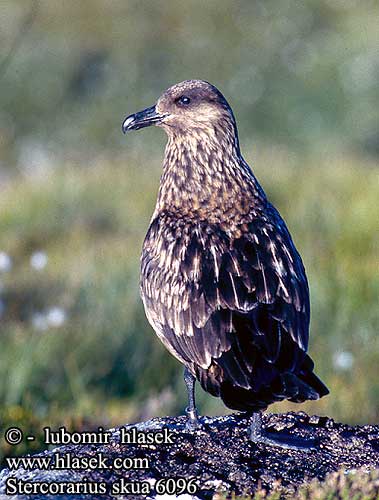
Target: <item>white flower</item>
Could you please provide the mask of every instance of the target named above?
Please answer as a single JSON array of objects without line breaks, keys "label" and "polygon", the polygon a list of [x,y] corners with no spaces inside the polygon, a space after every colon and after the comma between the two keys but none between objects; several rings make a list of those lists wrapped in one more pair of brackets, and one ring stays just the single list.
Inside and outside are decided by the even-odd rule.
[{"label": "white flower", "polygon": [[66,320],[67,315],[65,311],[59,307],[53,307],[48,310],[44,312],[40,312],[36,313],[32,316],[32,324],[34,328],[41,331],[45,331],[50,328],[57,328],[63,325]]},{"label": "white flower", "polygon": [[66,320],[66,313],[62,308],[56,307],[52,307],[54,308],[49,309],[46,315],[46,319],[49,326],[55,327],[59,327],[63,325]]},{"label": "white flower", "polygon": [[45,252],[41,251],[37,251],[32,254],[30,260],[30,266],[37,270],[41,270],[44,269],[47,264],[48,260],[47,254]]},{"label": "white flower", "polygon": [[37,330],[43,331],[47,330],[48,326],[48,324],[46,316],[42,313],[35,313],[32,317],[32,323],[33,327]]},{"label": "white flower", "polygon": [[12,267],[12,260],[10,256],[4,252],[1,251],[0,254],[0,271],[5,272],[9,271]]},{"label": "white flower", "polygon": [[333,361],[334,367],[338,370],[347,371],[351,369],[354,363],[354,357],[352,353],[347,351],[338,351],[334,353],[333,357]]}]

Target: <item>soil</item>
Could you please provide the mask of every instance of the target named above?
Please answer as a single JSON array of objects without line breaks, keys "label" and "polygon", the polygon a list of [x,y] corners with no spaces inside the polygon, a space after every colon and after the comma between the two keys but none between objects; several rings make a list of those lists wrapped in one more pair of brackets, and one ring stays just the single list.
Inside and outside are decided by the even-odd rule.
[{"label": "soil", "polygon": [[[156,499],[179,498],[186,500],[193,498],[212,499],[218,490],[238,493],[253,493],[259,486],[269,491],[279,484],[290,489],[315,478],[323,479],[328,473],[342,469],[347,473],[359,468],[379,469],[379,426],[370,425],[353,427],[337,423],[326,417],[310,416],[301,412],[295,413],[263,415],[264,427],[270,435],[315,440],[314,449],[287,449],[277,446],[253,443],[249,439],[250,420],[247,416],[233,415],[221,417],[203,417],[201,428],[194,430],[186,428],[186,417],[175,417],[159,418],[125,427],[127,433],[135,426],[141,439],[149,432],[155,436],[162,436],[161,430],[166,429],[166,444],[158,442],[145,444],[120,444],[120,429],[110,429],[110,444],[93,444],[67,445],[32,456],[45,457],[66,456],[70,452],[72,457],[98,457],[100,453],[111,467],[91,470],[87,466],[83,470],[57,469],[53,457],[49,470],[19,468],[13,471],[5,469],[0,473],[0,493],[6,494],[6,482],[13,478],[32,483],[72,482],[103,483],[107,493],[87,495],[82,494],[46,495],[39,493],[13,494],[12,499],[56,498],[60,500],[99,498],[107,499],[120,498],[141,498]],[[172,493],[173,481],[162,484],[157,482],[163,478],[165,482],[169,478],[195,478],[186,492],[182,492],[183,481],[177,481],[178,488],[174,496],[165,496],[164,492]],[[138,464],[137,458],[148,458],[148,468],[138,468],[128,469],[128,463]],[[113,465],[116,457],[130,458],[121,469]],[[150,488],[150,493],[136,491],[143,483]],[[10,497],[0,495],[1,499]],[[125,482],[133,485],[126,487]]]}]

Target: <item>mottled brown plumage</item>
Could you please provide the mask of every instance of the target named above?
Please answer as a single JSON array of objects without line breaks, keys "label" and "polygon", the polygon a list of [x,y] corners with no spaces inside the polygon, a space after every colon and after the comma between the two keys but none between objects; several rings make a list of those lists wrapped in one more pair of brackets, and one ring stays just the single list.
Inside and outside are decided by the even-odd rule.
[{"label": "mottled brown plumage", "polygon": [[326,395],[328,390],[313,372],[313,363],[307,353],[310,311],[308,285],[303,265],[283,219],[267,199],[265,193],[240,153],[236,124],[232,111],[222,94],[207,82],[191,80],[173,86],[162,95],[155,106],[124,119],[123,131],[140,128],[154,123],[165,129],[168,139],[156,207],[144,242],[141,263],[141,294],[149,322],[168,350],[185,365],[206,391],[221,398],[229,408],[252,412],[263,409],[273,402],[285,399],[300,402]]}]

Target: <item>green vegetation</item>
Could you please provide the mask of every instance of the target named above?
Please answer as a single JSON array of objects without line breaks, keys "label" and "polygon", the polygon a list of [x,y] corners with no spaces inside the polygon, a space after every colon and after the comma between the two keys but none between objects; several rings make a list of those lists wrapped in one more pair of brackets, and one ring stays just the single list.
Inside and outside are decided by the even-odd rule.
[{"label": "green vegetation", "polygon": [[[17,51],[1,76],[0,111],[1,146],[11,169],[19,159],[23,165],[32,159],[25,150],[36,145],[53,161],[58,156],[98,155],[106,149],[119,150],[121,142],[120,125],[123,115],[149,105],[169,85],[188,78],[201,78],[211,81],[225,93],[236,113],[243,139],[258,140],[318,152],[341,147],[374,153],[378,151],[377,125],[379,118],[377,74],[377,1],[293,0],[188,0],[167,1],[157,0],[89,0],[57,2],[46,0],[3,0],[0,63],[18,39],[31,5],[35,5],[33,22],[19,42]],[[148,142],[146,137],[133,139],[140,144]]]},{"label": "green vegetation", "polygon": [[[90,171],[67,165],[32,182],[17,177],[3,189],[0,207],[0,231],[3,251],[12,258],[12,269],[1,274],[3,307],[2,326],[2,349],[0,353],[0,398],[5,406],[21,405],[44,419],[54,407],[76,415],[120,422],[153,414],[164,414],[180,411],[185,403],[179,365],[159,343],[146,321],[138,294],[139,252],[154,204],[159,174],[159,157],[146,169],[130,161],[127,152],[114,163],[105,162],[92,166]],[[372,209],[379,197],[379,184],[374,166],[357,159],[337,158],[325,164],[314,164],[309,159],[288,157],[282,152],[256,155],[256,172],[274,202],[286,218],[306,264],[311,286],[312,314],[311,354],[316,359],[317,371],[330,387],[332,396],[303,406],[307,411],[328,414],[336,419],[354,423],[375,422],[379,417],[379,383],[375,375],[379,360],[379,347],[376,327],[379,317],[376,300],[379,289],[377,268],[378,242],[376,238],[377,214]],[[199,392],[202,412],[224,412],[218,401]],[[63,309],[66,317],[60,326],[42,320],[53,307]],[[44,269],[34,269],[30,263],[31,256],[38,251],[46,252],[48,260]],[[346,366],[337,359],[340,352],[351,353],[350,365]],[[276,408],[282,410],[293,406],[282,404]],[[148,165],[148,158],[142,158],[140,163]],[[248,150],[249,161],[254,155]]]},{"label": "green vegetation", "polygon": [[379,500],[379,474],[377,471],[371,472],[363,470],[356,471],[351,471],[347,474],[342,471],[328,475],[323,482],[315,480],[306,485],[302,486],[297,489],[287,489],[281,488],[279,484],[276,489],[269,494],[264,490],[260,490],[253,496],[231,496],[227,497],[221,494],[216,497],[215,500],[226,500],[226,498],[233,500],[336,500]]}]

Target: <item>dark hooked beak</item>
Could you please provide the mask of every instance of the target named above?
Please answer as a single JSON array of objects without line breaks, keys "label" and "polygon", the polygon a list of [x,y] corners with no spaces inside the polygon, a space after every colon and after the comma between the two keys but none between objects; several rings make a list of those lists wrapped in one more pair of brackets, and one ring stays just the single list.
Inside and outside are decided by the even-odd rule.
[{"label": "dark hooked beak", "polygon": [[156,109],[155,105],[146,109],[126,117],[122,124],[122,130],[124,134],[131,130],[136,130],[155,124],[159,124],[167,114],[159,114]]}]

